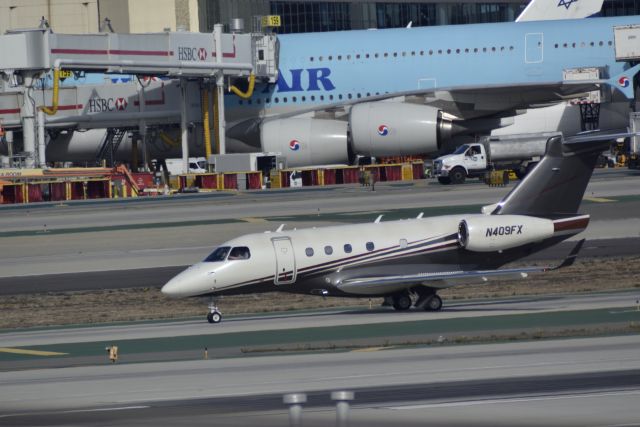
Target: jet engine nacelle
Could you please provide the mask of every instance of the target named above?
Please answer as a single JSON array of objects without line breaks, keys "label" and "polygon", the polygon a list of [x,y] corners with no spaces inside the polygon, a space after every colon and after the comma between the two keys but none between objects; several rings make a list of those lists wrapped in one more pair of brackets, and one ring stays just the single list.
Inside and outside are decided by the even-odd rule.
[{"label": "jet engine nacelle", "polygon": [[347,143],[347,122],[343,121],[308,118],[291,118],[263,122],[261,126],[260,135],[263,152],[281,152],[287,159],[287,167],[330,164],[345,164],[349,162]]},{"label": "jet engine nacelle", "polygon": [[554,226],[553,221],[547,219],[518,215],[490,215],[469,218],[461,221],[458,228],[458,239],[461,246],[469,251],[480,252],[490,252],[508,249],[543,240],[552,236],[554,232]]},{"label": "jet engine nacelle", "polygon": [[358,154],[373,156],[389,156],[434,153],[438,151],[443,141],[449,138],[451,131],[451,122],[443,118],[441,110],[428,106],[397,102],[371,102],[354,105],[350,111],[350,122],[353,151]]}]

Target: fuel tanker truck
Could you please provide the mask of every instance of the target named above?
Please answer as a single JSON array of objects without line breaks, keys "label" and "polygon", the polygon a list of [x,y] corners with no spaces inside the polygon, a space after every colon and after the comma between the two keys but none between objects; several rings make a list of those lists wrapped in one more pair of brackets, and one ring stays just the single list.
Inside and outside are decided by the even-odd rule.
[{"label": "fuel tanker truck", "polygon": [[561,135],[561,132],[547,132],[543,133],[491,136],[482,137],[478,142],[462,144],[453,153],[439,157],[433,162],[434,174],[442,184],[463,184],[467,178],[483,177],[489,171],[513,169],[520,178],[527,174],[544,155],[547,142],[553,136]]}]

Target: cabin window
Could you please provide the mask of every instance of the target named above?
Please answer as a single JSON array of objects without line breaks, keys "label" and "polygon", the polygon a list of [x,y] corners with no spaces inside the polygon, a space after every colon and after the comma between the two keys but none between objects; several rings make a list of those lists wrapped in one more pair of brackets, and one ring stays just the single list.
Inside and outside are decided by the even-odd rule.
[{"label": "cabin window", "polygon": [[312,257],[314,254],[314,250],[310,247],[305,249],[305,253],[308,257]]},{"label": "cabin window", "polygon": [[369,251],[373,251],[374,249],[374,243],[372,242],[367,242],[366,245],[366,249]]},{"label": "cabin window", "polygon": [[217,262],[224,261],[229,253],[229,252],[231,248],[227,246],[222,246],[224,247],[219,247],[214,250],[210,255],[205,258],[204,262]]},{"label": "cabin window", "polygon": [[346,253],[350,253],[352,252],[352,248],[351,244],[345,244],[343,248],[344,248],[344,252]]},{"label": "cabin window", "polygon": [[285,103],[288,101],[287,97],[284,97],[283,100],[284,104]]},{"label": "cabin window", "polygon": [[292,97],[292,102],[297,102],[297,97],[293,96],[295,97]]},{"label": "cabin window", "polygon": [[337,58],[337,60],[342,60],[342,55],[338,55]]},{"label": "cabin window", "polygon": [[333,248],[330,246],[325,246],[324,249],[325,254],[328,255],[332,255],[333,251]]},{"label": "cabin window", "polygon": [[274,100],[275,103],[279,103],[279,99],[277,96]]},{"label": "cabin window", "polygon": [[330,55],[329,57],[328,55],[328,59],[330,62],[333,58],[334,57]]},{"label": "cabin window", "polygon": [[301,97],[302,102],[305,102],[306,101],[306,97],[304,96]]},{"label": "cabin window", "polygon": [[310,57],[310,62],[313,62],[314,61],[314,57]]},{"label": "cabin window", "polygon": [[329,97],[330,100],[333,100],[334,98],[332,94],[330,94]]},{"label": "cabin window", "polygon": [[250,251],[248,247],[234,247],[230,252],[228,258],[228,260],[245,260],[250,258]]},{"label": "cabin window", "polygon": [[399,244],[400,248],[404,249],[407,248],[408,244],[407,239],[403,239],[405,238],[401,239],[400,238]]}]

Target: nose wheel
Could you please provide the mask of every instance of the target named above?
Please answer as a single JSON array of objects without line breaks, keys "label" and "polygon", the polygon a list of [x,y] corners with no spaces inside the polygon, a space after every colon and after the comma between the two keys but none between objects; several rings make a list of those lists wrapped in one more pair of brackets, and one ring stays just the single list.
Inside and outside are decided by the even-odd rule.
[{"label": "nose wheel", "polygon": [[208,307],[209,309],[209,314],[207,315],[207,319],[209,323],[214,324],[220,323],[222,321],[222,317],[221,313],[218,309],[214,299],[213,296],[210,300]]},{"label": "nose wheel", "polygon": [[208,322],[213,324],[218,323],[220,323],[222,319],[222,316],[220,312],[219,311],[215,311],[208,314],[207,317]]}]

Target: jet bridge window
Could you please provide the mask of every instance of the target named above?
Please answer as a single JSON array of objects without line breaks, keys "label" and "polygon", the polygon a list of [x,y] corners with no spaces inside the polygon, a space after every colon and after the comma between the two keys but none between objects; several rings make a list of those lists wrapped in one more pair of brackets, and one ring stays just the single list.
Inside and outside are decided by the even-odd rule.
[{"label": "jet bridge window", "polygon": [[230,252],[228,258],[228,260],[245,260],[250,258],[250,251],[248,247],[234,247]]},{"label": "jet bridge window", "polygon": [[374,243],[372,242],[367,242],[366,245],[366,249],[369,251],[373,251],[374,249]]},{"label": "jet bridge window", "polygon": [[224,261],[229,253],[229,252],[231,248],[226,246],[222,246],[224,247],[219,247],[214,250],[210,255],[205,258],[204,262],[217,262]]}]

